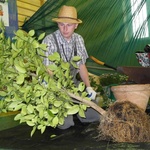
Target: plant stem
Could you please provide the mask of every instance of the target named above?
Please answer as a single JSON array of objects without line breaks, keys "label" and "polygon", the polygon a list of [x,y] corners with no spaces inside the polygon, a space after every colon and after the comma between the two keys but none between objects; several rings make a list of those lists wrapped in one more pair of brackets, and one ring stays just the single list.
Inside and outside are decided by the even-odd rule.
[{"label": "plant stem", "polygon": [[94,109],[99,113],[104,116],[105,116],[106,111],[93,102],[85,99],[72,93],[68,92],[67,92],[69,96],[85,104],[86,104]]}]

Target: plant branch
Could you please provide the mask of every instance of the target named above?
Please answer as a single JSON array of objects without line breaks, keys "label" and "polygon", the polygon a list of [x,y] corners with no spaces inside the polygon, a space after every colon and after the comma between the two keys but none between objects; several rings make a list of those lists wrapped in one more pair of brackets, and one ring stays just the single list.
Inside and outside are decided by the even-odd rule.
[{"label": "plant branch", "polygon": [[81,97],[67,91],[68,95],[73,98],[85,104],[86,104],[94,109],[99,113],[104,116],[106,112],[106,111],[93,102],[91,101],[89,101]]}]

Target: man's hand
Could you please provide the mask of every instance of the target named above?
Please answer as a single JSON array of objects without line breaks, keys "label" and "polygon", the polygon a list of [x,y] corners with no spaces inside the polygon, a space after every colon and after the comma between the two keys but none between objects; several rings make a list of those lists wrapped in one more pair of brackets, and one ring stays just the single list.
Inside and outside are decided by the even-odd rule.
[{"label": "man's hand", "polygon": [[86,90],[88,94],[88,97],[92,99],[93,100],[95,100],[96,96],[96,92],[94,91],[92,87],[87,87]]}]

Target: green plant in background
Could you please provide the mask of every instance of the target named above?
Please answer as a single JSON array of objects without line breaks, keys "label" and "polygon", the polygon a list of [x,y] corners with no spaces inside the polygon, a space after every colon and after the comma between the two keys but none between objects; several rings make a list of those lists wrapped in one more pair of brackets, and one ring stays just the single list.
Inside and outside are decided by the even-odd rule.
[{"label": "green plant in background", "polygon": [[[90,76],[89,78],[90,80],[91,86],[94,88],[97,93],[96,100],[97,101],[99,106],[102,107],[107,108],[105,107],[109,107],[109,106],[112,102],[110,98],[109,98],[107,93],[106,92],[106,91],[100,82],[101,81],[97,82],[96,81],[95,77]],[[100,81],[100,76],[99,79]]]},{"label": "green plant in background", "polygon": [[100,82],[102,86],[109,86],[114,84],[117,85],[122,84],[127,82],[129,77],[125,75],[117,73],[111,73],[109,74],[102,74],[100,77]]},{"label": "green plant in background", "polygon": [[91,76],[90,75],[90,80],[91,86],[95,89],[98,94],[99,92],[98,98],[99,96],[99,105],[102,107],[110,107],[108,106],[114,102],[114,98],[112,93],[110,89],[111,86],[114,85],[123,84],[127,82],[128,80],[128,76],[122,74],[116,73],[110,73],[108,74],[103,74],[99,76],[99,82],[97,83],[95,78]]},{"label": "green plant in background", "polygon": [[126,75],[118,73],[109,73],[107,74],[102,74],[100,77],[100,83],[103,87],[104,94],[103,99],[104,97],[104,104],[107,108],[110,104],[114,103],[115,99],[116,100],[114,96],[112,91],[111,90],[111,86],[125,84],[127,83],[129,77]]},{"label": "green plant in background", "polygon": [[42,134],[48,126],[55,127],[64,123],[64,117],[71,114],[76,114],[78,113],[81,117],[85,117],[84,111],[86,110],[87,106],[83,104],[72,99],[68,94],[68,92],[74,93],[88,100],[86,91],[84,93],[85,86],[82,81],[77,88],[72,81],[72,77],[70,74],[70,63],[75,67],[76,67],[76,62],[80,60],[79,56],[75,56],[71,61],[71,63],[65,62],[61,59],[58,53],[53,53],[55,54],[49,56],[49,60],[53,61],[53,63],[47,67],[54,72],[52,76],[48,74],[46,66],[45,67],[43,63],[44,51],[46,51],[46,45],[40,43],[40,42],[46,34],[42,33],[38,38],[34,37],[35,33],[33,29],[27,33],[25,31],[21,30],[16,31],[12,41],[5,38],[4,33],[5,29],[3,24],[1,21],[0,26],[1,31],[0,36],[0,58],[1,56],[0,65],[0,94],[1,98],[0,103],[0,112],[15,111],[19,111],[19,112],[14,119],[26,124],[32,127],[31,136],[35,133],[36,130],[40,130]]}]

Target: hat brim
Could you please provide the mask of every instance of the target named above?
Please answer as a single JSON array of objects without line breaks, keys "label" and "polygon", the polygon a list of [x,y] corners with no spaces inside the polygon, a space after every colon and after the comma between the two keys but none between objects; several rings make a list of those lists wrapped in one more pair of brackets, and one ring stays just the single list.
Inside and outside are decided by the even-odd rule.
[{"label": "hat brim", "polygon": [[75,23],[79,24],[83,22],[79,19],[75,19],[63,18],[53,18],[52,21],[57,22],[71,23]]}]

